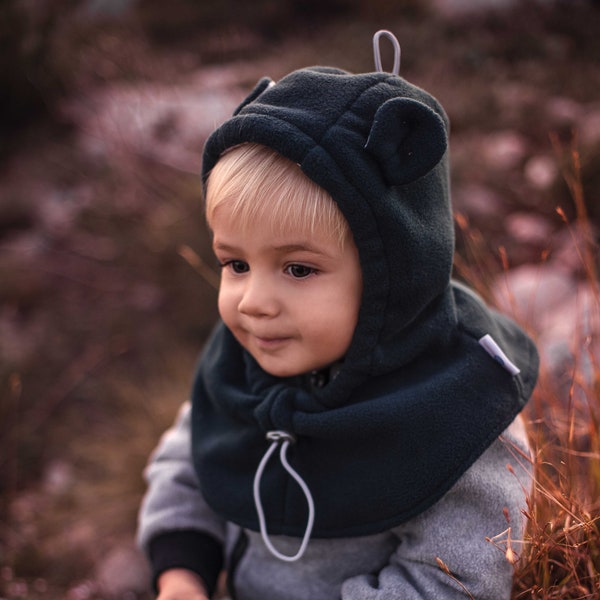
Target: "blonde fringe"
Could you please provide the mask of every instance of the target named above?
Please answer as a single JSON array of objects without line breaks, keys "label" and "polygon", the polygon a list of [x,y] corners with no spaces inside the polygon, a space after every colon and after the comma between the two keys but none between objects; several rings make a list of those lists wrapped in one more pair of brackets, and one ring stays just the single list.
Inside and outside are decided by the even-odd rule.
[{"label": "blonde fringe", "polygon": [[293,231],[298,231],[311,235],[318,231],[330,233],[342,247],[349,234],[349,227],[337,205],[328,193],[305,175],[297,164],[268,148],[257,144],[243,144],[232,149],[221,157],[209,175],[207,182],[206,203],[206,217],[210,227],[219,206],[227,204],[233,215],[246,228],[258,221],[269,224],[273,233]]}]

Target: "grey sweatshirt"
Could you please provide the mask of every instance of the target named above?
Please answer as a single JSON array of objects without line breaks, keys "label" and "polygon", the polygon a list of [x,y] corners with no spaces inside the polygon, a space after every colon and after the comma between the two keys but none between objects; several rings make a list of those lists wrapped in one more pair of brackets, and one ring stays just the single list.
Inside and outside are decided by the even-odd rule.
[{"label": "grey sweatshirt", "polygon": [[[524,529],[523,512],[531,482],[528,441],[520,416],[483,454],[439,502],[413,519],[382,533],[362,537],[331,539],[312,539],[302,560],[293,563],[283,562],[270,553],[257,532],[246,530],[223,520],[204,502],[191,459],[190,428],[190,405],[185,403],[174,426],[164,435],[145,472],[149,487],[140,511],[138,541],[154,563],[155,572],[177,565],[204,572],[194,567],[206,555],[209,562],[220,564],[220,558],[206,553],[222,552],[232,596],[239,600],[306,600],[445,599],[473,597],[479,600],[499,600],[510,597],[513,568],[505,556],[507,538],[510,534],[510,546],[517,555],[521,552]],[[294,554],[301,540],[284,536],[272,536],[272,543],[284,554]],[[152,545],[158,541],[161,553],[170,557],[167,562],[152,560]],[[182,556],[182,546],[175,546],[180,539],[189,540],[184,549],[197,556]],[[211,540],[208,544],[199,542],[195,550],[193,540]]]}]

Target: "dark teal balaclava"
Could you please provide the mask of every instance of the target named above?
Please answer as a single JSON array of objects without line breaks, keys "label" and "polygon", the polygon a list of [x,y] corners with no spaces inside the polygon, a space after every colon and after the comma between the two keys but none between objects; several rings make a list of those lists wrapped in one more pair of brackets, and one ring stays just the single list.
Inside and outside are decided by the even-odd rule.
[{"label": "dark teal balaclava", "polygon": [[[531,394],[539,365],[533,342],[511,321],[487,308],[474,293],[451,281],[454,241],[448,177],[448,119],[435,98],[396,75],[380,72],[357,75],[333,68],[315,67],[293,72],[276,83],[263,78],[234,114],[209,137],[204,150],[203,179],[227,149],[246,142],[264,144],[300,165],[303,172],[332,195],[348,222],[360,255],[364,289],[357,327],[349,351],[333,378],[320,389],[306,385],[306,378],[277,379],[264,372],[223,324],[217,327],[200,362],[193,396],[193,454],[202,492],[211,506],[227,519],[251,529],[259,529],[253,485],[257,469],[270,443],[264,438],[270,431],[282,431],[294,437],[287,453],[290,464],[310,489],[315,509],[313,536],[324,537],[372,534],[401,523],[434,504],[515,418]],[[307,520],[305,494],[278,461],[272,460],[261,474],[259,486],[269,533],[304,536]],[[480,341],[487,334],[492,341],[487,353]]]}]

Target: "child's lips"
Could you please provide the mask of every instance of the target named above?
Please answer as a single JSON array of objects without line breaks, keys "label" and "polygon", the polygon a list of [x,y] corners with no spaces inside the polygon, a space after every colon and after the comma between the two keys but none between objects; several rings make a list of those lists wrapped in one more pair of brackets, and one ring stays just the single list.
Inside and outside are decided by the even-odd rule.
[{"label": "child's lips", "polygon": [[259,348],[266,349],[275,349],[284,345],[290,341],[291,337],[281,336],[263,336],[253,335],[256,344]]}]

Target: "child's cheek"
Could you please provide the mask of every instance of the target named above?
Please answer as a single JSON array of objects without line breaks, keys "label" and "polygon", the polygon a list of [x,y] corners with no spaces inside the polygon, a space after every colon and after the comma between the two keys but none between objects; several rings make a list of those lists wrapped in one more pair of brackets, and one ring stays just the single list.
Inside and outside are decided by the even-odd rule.
[{"label": "child's cheek", "polygon": [[229,319],[231,318],[231,314],[230,316],[232,302],[230,290],[228,288],[227,284],[222,281],[219,288],[218,299],[218,308],[219,314],[222,320],[227,324]]}]

